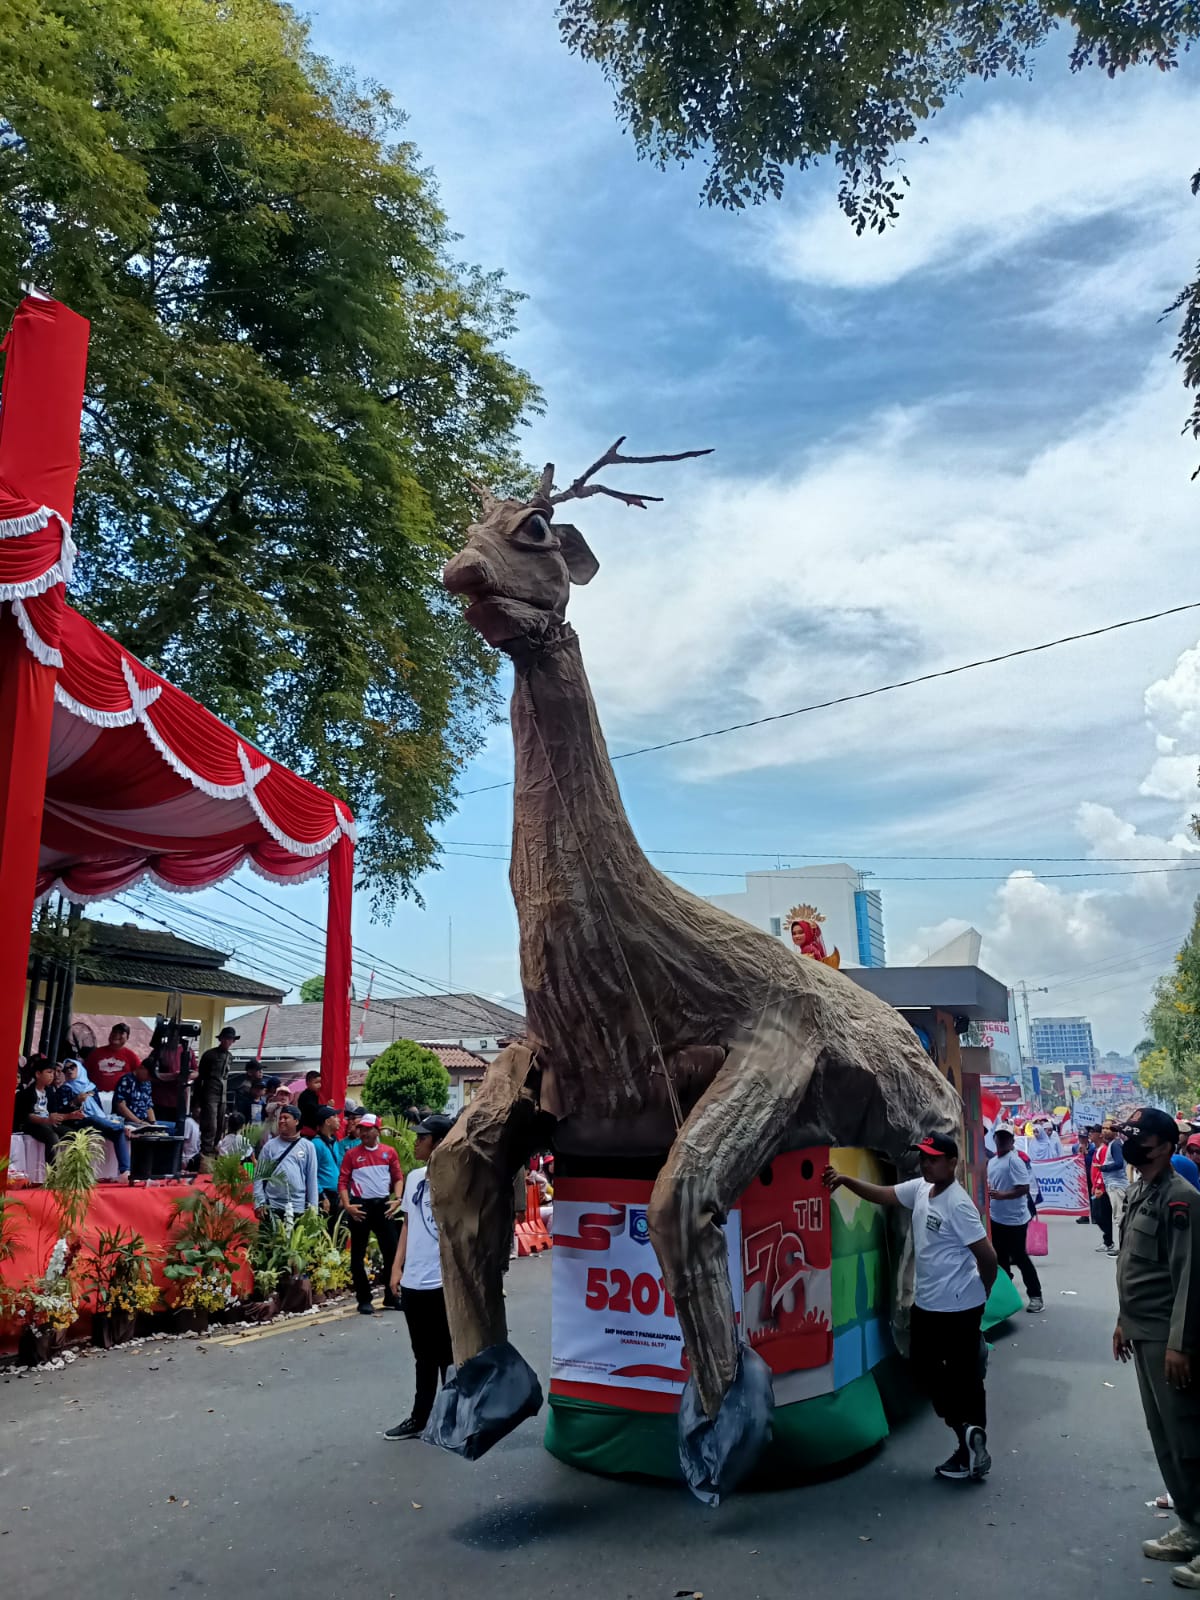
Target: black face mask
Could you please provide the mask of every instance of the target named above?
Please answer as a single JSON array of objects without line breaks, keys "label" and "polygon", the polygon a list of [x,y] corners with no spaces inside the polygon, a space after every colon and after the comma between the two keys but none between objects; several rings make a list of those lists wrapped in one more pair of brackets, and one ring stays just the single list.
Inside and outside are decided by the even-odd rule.
[{"label": "black face mask", "polygon": [[1152,1135],[1132,1133],[1122,1141],[1124,1159],[1128,1164],[1140,1167],[1156,1159],[1161,1152],[1158,1147],[1164,1142]]}]

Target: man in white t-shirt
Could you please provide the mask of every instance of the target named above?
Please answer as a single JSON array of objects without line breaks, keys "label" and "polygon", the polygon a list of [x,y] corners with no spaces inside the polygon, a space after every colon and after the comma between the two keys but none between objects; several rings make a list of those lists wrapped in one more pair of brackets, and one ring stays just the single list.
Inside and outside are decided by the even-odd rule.
[{"label": "man in white t-shirt", "polygon": [[451,1341],[443,1293],[438,1228],[433,1214],[426,1166],[434,1150],[455,1123],[452,1117],[439,1113],[426,1116],[416,1127],[414,1152],[419,1165],[407,1174],[402,1201],[403,1228],[392,1266],[390,1292],[399,1293],[410,1336],[416,1371],[415,1397],[409,1418],[386,1431],[385,1438],[396,1440],[414,1439],[423,1434],[439,1388],[453,1360]]},{"label": "man in white t-shirt", "polygon": [[982,1479],[992,1466],[986,1439],[986,1400],[980,1347],[983,1310],[999,1266],[976,1206],[954,1178],[959,1150],[953,1138],[933,1133],[917,1146],[922,1177],[892,1186],[876,1185],[827,1169],[823,1179],[831,1192],[843,1186],[872,1204],[903,1206],[912,1211],[912,1235],[916,1265],[915,1299],[911,1317],[911,1359],[916,1375],[929,1394],[936,1412],[954,1433],[959,1445],[952,1456],[934,1470],[939,1477],[955,1480]]},{"label": "man in white t-shirt", "polygon": [[987,1177],[992,1237],[1000,1268],[1012,1278],[1014,1265],[1020,1270],[1028,1297],[1027,1309],[1030,1313],[1043,1311],[1044,1305],[1040,1280],[1027,1250],[1027,1231],[1030,1220],[1029,1197],[1033,1175],[1015,1148],[1014,1134],[1011,1128],[997,1128],[995,1133],[996,1155],[988,1162]]}]

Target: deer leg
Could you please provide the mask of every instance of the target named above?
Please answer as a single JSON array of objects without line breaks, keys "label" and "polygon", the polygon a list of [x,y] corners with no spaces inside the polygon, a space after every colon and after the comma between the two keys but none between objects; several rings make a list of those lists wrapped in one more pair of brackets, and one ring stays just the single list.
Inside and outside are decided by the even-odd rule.
[{"label": "deer leg", "polygon": [[508,1341],[502,1284],[512,1245],[514,1218],[513,1177],[528,1155],[536,1108],[528,1084],[534,1056],[526,1047],[513,1045],[492,1061],[480,1090],[431,1157],[429,1173],[434,1211],[438,1225],[443,1287],[456,1369],[439,1394],[424,1438],[474,1460],[541,1405],[541,1389],[532,1371]]},{"label": "deer leg", "polygon": [[[689,1386],[693,1424],[688,1425],[689,1393],[681,1409],[681,1460],[690,1485],[700,1498],[715,1502],[750,1466],[770,1434],[770,1378],[760,1358],[737,1341],[723,1220],[758,1172],[780,1151],[809,1086],[820,1050],[810,1023],[789,1008],[763,1015],[745,1040],[730,1050],[727,1060],[678,1133],[654,1188],[648,1218],[651,1239],[676,1309],[692,1373]],[[735,1382],[743,1392],[722,1421],[722,1410]],[[730,1421],[735,1410],[743,1421]]]}]

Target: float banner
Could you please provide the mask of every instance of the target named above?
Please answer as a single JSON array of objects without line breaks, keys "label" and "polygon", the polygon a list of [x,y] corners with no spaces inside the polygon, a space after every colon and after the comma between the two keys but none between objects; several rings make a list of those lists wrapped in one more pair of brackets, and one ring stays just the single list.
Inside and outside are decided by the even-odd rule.
[{"label": "float banner", "polygon": [[[666,1291],[649,1237],[647,1210],[653,1187],[652,1181],[563,1179],[555,1184],[552,1295],[551,1393],[646,1412],[677,1412],[687,1375],[681,1334],[673,1303]],[[725,1228],[736,1314],[741,1314],[740,1216],[732,1211]]]}]

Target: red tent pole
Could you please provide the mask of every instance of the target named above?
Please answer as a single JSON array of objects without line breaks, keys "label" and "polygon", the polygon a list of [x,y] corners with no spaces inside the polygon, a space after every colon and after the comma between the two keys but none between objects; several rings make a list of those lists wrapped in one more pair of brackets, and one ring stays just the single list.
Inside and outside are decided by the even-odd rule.
[{"label": "red tent pole", "polygon": [[354,846],[350,837],[343,834],[328,854],[328,901],[321,1048],[322,1093],[326,1103],[340,1110],[344,1106],[348,1084],[350,1045],[350,1000],[352,980],[352,948],[351,915]]},{"label": "red tent pole", "polygon": [[[34,657],[18,625],[13,603],[0,605],[0,908],[0,1158],[9,1153],[35,891],[57,670]],[[79,433],[85,377],[89,323],[56,301],[32,296],[21,303],[4,346],[7,354],[0,412],[0,480],[33,503],[71,518],[79,457]],[[65,603],[64,586],[56,586],[58,612]],[[56,647],[57,637],[42,642]]]}]

